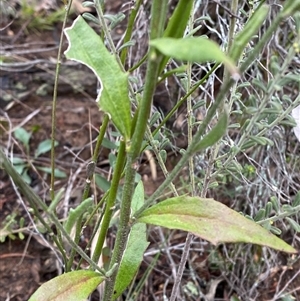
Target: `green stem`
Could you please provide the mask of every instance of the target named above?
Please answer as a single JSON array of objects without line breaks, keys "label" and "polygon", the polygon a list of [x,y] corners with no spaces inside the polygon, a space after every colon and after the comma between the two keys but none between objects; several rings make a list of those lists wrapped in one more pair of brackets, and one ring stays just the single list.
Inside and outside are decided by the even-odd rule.
[{"label": "green stem", "polygon": [[51,200],[53,200],[55,196],[54,190],[55,172],[55,148],[56,126],[56,118],[57,96],[58,86],[59,80],[59,76],[61,64],[62,51],[63,49],[64,30],[66,26],[67,21],[70,9],[72,4],[72,0],[70,0],[67,6],[66,11],[63,22],[58,51],[56,68],[54,85],[53,98],[52,108],[51,139],[51,173],[50,192],[50,196]]},{"label": "green stem", "polygon": [[[146,76],[145,83],[145,87],[137,119],[135,130],[132,139],[131,144],[128,146],[127,165],[125,172],[125,181],[121,205],[120,216],[120,223],[117,233],[115,245],[110,264],[110,268],[114,267],[116,264],[120,264],[121,259],[126,246],[129,232],[129,223],[131,207],[131,201],[134,189],[134,186],[137,162],[137,157],[139,156],[146,129],[158,76],[158,72],[161,59],[161,55],[158,55],[155,49],[150,48],[149,52]],[[153,0],[151,13],[152,17],[150,27],[150,38],[154,39],[162,36],[167,12],[167,0]],[[114,287],[117,274],[117,269],[112,275],[107,283],[105,288],[104,299],[106,301],[112,300]]]},{"label": "green stem", "polygon": [[[82,219],[83,215],[81,215],[78,219],[76,223],[75,229],[76,227],[74,241],[78,246],[80,238],[82,229]],[[74,258],[76,254],[76,250],[72,248],[71,251],[71,253],[67,263],[66,264],[66,272],[70,272],[74,261]]]},{"label": "green stem", "polygon": [[[132,33],[135,19],[138,11],[141,5],[142,1],[143,0],[137,0],[134,7],[131,12],[128,22],[126,31],[124,39],[123,44],[126,44],[130,40]],[[125,65],[125,62],[128,50],[128,47],[125,47],[121,52],[120,58],[122,65]]]},{"label": "green stem", "polygon": [[[234,37],[234,33],[236,25],[236,18],[234,17],[233,16],[230,20],[229,30],[228,37],[227,53],[230,53],[233,43]],[[232,0],[231,5],[231,11],[233,15],[237,15],[238,5],[238,0]],[[226,67],[224,71],[223,82],[227,81],[230,75]]]},{"label": "green stem", "polygon": [[105,114],[103,120],[97,139],[97,140],[92,160],[88,165],[87,170],[87,176],[83,194],[82,199],[83,202],[89,195],[90,187],[92,178],[93,178],[95,167],[97,163],[100,151],[101,146],[104,138],[107,127],[108,126],[109,118],[107,114]]},{"label": "green stem", "polygon": [[201,140],[201,137],[204,133],[209,123],[212,119],[223,99],[226,95],[230,89],[230,88],[234,82],[231,78],[227,83],[224,84],[217,97],[215,101],[211,106],[207,113],[206,117],[203,121],[199,127],[198,131],[195,135],[193,141],[187,149],[180,160],[170,173],[169,176],[159,187],[145,203],[135,214],[134,217],[136,218],[147,208],[155,201],[174,179],[179,173],[184,166],[185,166],[189,159],[194,153],[194,148],[197,143]]},{"label": "green stem", "polygon": [[[119,265],[126,245],[129,232],[129,222],[131,206],[131,199],[134,191],[133,187],[136,170],[132,167],[133,163],[129,157],[127,164],[125,175],[125,182],[122,199],[120,213],[120,221],[115,243],[114,249],[110,263],[110,269],[115,266],[116,262]],[[105,301],[109,301],[112,300],[114,286],[117,274],[117,269],[110,278],[110,280],[106,284],[104,298]]]},{"label": "green stem", "polygon": [[121,141],[116,163],[112,180],[110,189],[102,222],[101,223],[101,229],[92,258],[93,262],[98,262],[102,251],[103,246],[107,233],[111,219],[114,207],[119,185],[120,180],[124,166],[125,160],[125,142]]},{"label": "green stem", "polygon": [[122,71],[123,69],[124,71],[124,67],[121,61],[119,56],[117,55],[117,51],[114,44],[112,37],[110,33],[110,28],[108,27],[104,17],[103,10],[103,6],[101,2],[103,1],[99,0],[94,0],[95,7],[99,21],[103,29],[103,33],[104,33],[108,43],[110,49],[119,65]]}]

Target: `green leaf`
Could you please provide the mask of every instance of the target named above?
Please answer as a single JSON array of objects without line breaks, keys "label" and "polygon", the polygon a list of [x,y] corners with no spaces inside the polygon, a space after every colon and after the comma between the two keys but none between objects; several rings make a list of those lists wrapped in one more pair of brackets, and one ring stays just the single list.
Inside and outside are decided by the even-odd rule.
[{"label": "green leaf", "polygon": [[74,209],[72,208],[70,209],[68,217],[64,225],[64,227],[67,233],[70,234],[72,229],[78,220],[80,216],[87,212],[89,208],[93,205],[93,198],[87,198],[80,204],[75,208]]},{"label": "green leaf", "polygon": [[170,38],[161,38],[150,41],[150,45],[156,48],[163,54],[167,56],[172,57],[176,59],[185,61],[202,63],[211,61],[222,62],[228,69],[231,74],[235,79],[239,79],[239,73],[237,68],[231,59],[225,55],[225,53],[221,51],[218,45],[214,42],[206,38],[202,37],[195,38],[184,38],[180,39]]},{"label": "green leaf", "polygon": [[289,223],[292,228],[297,232],[300,233],[300,225],[294,220],[289,217],[286,217],[286,219]]},{"label": "green leaf", "polygon": [[257,143],[255,144],[263,145],[263,146],[267,145],[268,141],[263,137],[250,136],[249,139],[250,140],[254,141],[255,142]]},{"label": "green leaf", "polygon": [[[182,38],[184,34],[185,29],[186,29],[191,12],[193,5],[194,0],[180,0],[177,5],[171,17],[170,18],[163,36],[166,38],[166,37],[173,38]],[[165,56],[160,64],[160,73],[162,72],[170,57],[166,55],[166,58]]]},{"label": "green leaf", "polygon": [[275,196],[271,196],[270,198],[270,202],[271,202],[276,213],[280,211],[279,202],[279,201]]},{"label": "green leaf", "polygon": [[32,180],[30,176],[28,174],[28,169],[25,169],[22,174],[22,176],[21,174],[23,180],[28,184],[31,184]]},{"label": "green leaf", "polygon": [[168,22],[167,27],[164,33],[164,37],[181,38],[183,35],[187,25],[191,12],[193,5],[194,0],[180,0],[177,5],[173,13]]},{"label": "green leaf", "polygon": [[295,207],[300,205],[300,191],[298,191],[294,200],[292,204],[292,207]]},{"label": "green leaf", "polygon": [[131,205],[132,213],[133,215],[144,203],[144,188],[142,180],[141,182],[140,180],[136,187],[134,192]]},{"label": "green leaf", "polygon": [[16,139],[23,143],[23,144],[26,148],[27,152],[29,151],[29,141],[31,137],[31,133],[26,131],[25,129],[20,127],[21,128],[17,128],[14,132],[14,135]]},{"label": "green leaf", "polygon": [[260,221],[264,219],[265,219],[266,215],[266,210],[263,208],[261,208],[258,212],[254,218],[254,221]]},{"label": "green leaf", "polygon": [[97,97],[97,101],[99,101],[99,108],[110,115],[113,122],[116,127],[124,137],[127,142],[130,138],[131,120],[130,105],[130,101],[128,93],[128,75],[122,71],[115,58],[106,48],[101,39],[96,33],[84,20],[81,16],[78,16],[70,28],[64,29],[69,43],[69,47],[65,52],[66,57],[73,60],[78,61],[88,66],[95,74],[101,84],[101,89]]},{"label": "green leaf", "polygon": [[268,202],[265,207],[265,216],[267,219],[270,215],[272,211],[273,207],[272,203],[270,202]]},{"label": "green leaf", "polygon": [[14,163],[14,167],[17,172],[21,175],[22,175],[23,171],[28,168],[28,165],[26,164],[19,164],[15,165]]},{"label": "green leaf", "polygon": [[102,142],[102,146],[109,149],[117,149],[117,147],[116,143],[109,140],[108,138],[104,137]]},{"label": "green leaf", "polygon": [[100,25],[100,23],[98,19],[93,15],[90,13],[86,12],[82,14],[82,16],[85,20],[90,21],[98,25]]},{"label": "green leaf", "polygon": [[267,15],[269,10],[269,6],[267,5],[261,5],[254,13],[247,23],[246,24],[243,29],[234,39],[234,41],[230,50],[230,56],[233,60],[233,61],[237,62],[240,57],[245,49],[246,46],[254,35],[258,30],[261,26],[265,19]]},{"label": "green leaf", "polygon": [[[47,139],[43,141],[38,145],[38,147],[35,152],[35,157],[39,157],[38,156],[47,152],[51,150],[51,140],[49,139]],[[56,147],[58,144],[58,143],[56,140],[54,144]]]},{"label": "green leaf", "polygon": [[[114,294],[113,298],[114,300],[122,294],[122,293],[128,286],[134,277],[143,259],[143,255],[149,244],[146,237],[146,225],[141,223],[136,223],[131,229],[127,244],[126,249],[121,262],[118,272],[114,289]],[[144,201],[144,190],[142,181],[140,181],[136,188],[133,196],[131,208],[133,214],[143,205]]]},{"label": "green leaf", "polygon": [[28,301],[85,301],[87,298],[97,287],[105,278],[97,273],[93,271],[80,270],[67,273],[54,278],[49,281],[45,283],[32,295]]},{"label": "green leaf", "polygon": [[17,165],[22,164],[26,165],[26,162],[24,161],[25,160],[19,157],[12,157],[12,161],[13,165]]},{"label": "green leaf", "polygon": [[222,242],[239,242],[256,244],[273,248],[282,251],[290,253],[297,253],[295,249],[254,222],[244,217],[240,214],[219,202],[212,199],[207,199],[195,197],[181,196],[163,201],[147,209],[137,218],[137,222],[142,222],[165,227],[171,229],[179,229],[190,232],[215,244]]},{"label": "green leaf", "polygon": [[[58,169],[55,169],[54,172],[54,176],[57,178],[65,178],[67,177],[66,173]],[[49,174],[51,174],[51,170],[52,172],[51,168],[47,167],[36,167],[37,169]]]},{"label": "green leaf", "polygon": [[228,113],[226,109],[213,129],[197,143],[195,145],[193,148],[193,151],[196,152],[206,148],[213,145],[219,140],[222,138],[222,137],[226,132],[228,124]]},{"label": "green leaf", "polygon": [[104,177],[98,174],[96,174],[95,177],[95,181],[97,186],[104,192],[108,191],[110,189],[111,185],[111,183]]}]

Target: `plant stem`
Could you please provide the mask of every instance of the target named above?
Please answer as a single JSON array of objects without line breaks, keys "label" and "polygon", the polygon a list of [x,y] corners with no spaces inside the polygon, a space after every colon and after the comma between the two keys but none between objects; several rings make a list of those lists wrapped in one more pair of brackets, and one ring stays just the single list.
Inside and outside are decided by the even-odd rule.
[{"label": "plant stem", "polygon": [[[137,159],[140,153],[141,146],[143,141],[151,109],[152,101],[157,81],[159,68],[161,57],[156,50],[150,47],[147,68],[144,93],[141,102],[136,125],[131,144],[127,146],[128,153],[127,158],[127,164],[125,172],[125,181],[121,205],[120,216],[120,223],[116,238],[115,246],[110,264],[110,268],[114,267],[116,264],[120,264],[121,259],[126,246],[129,232],[129,224],[131,205],[131,201],[134,189],[134,182],[137,164]],[[150,27],[150,38],[154,39],[162,36],[167,12],[167,0],[154,0],[152,4],[151,15],[152,15]],[[112,300],[114,286],[117,274],[117,269],[112,275],[106,284],[104,296],[104,300],[108,301]]]},{"label": "plant stem", "polygon": [[103,246],[107,233],[112,215],[118,190],[120,180],[124,166],[125,160],[125,142],[121,141],[118,154],[113,176],[109,193],[104,214],[103,219],[100,225],[101,229],[92,258],[93,262],[98,262],[102,251]]},{"label": "plant stem", "polygon": [[109,118],[107,114],[105,114],[100,129],[97,139],[97,140],[95,148],[93,155],[92,161],[88,163],[87,170],[87,176],[85,185],[83,193],[82,200],[83,201],[88,197],[90,189],[91,181],[94,175],[94,173],[95,167],[97,163],[100,151],[100,148],[102,144],[108,124],[109,120]]},{"label": "plant stem", "polygon": [[206,117],[203,121],[199,127],[198,131],[195,135],[192,143],[187,149],[180,160],[171,172],[168,177],[159,187],[145,203],[135,214],[134,217],[136,218],[147,208],[155,201],[174,179],[179,173],[184,166],[185,166],[189,159],[194,153],[194,148],[197,143],[201,140],[201,137],[204,133],[206,128],[216,112],[218,107],[234,82],[233,79],[229,79],[228,82],[223,85],[215,101],[211,106],[208,111]]},{"label": "plant stem", "polygon": [[66,7],[66,11],[63,22],[58,51],[56,68],[54,85],[53,96],[52,110],[51,133],[51,173],[50,192],[50,196],[51,200],[53,200],[55,196],[54,190],[55,172],[55,148],[56,126],[56,114],[57,100],[57,96],[59,77],[61,62],[62,51],[63,47],[64,31],[68,17],[70,9],[72,4],[72,0],[70,0],[67,6]]},{"label": "plant stem", "polygon": [[[78,219],[76,223],[75,230],[74,242],[77,244],[79,244],[82,228],[82,219],[83,215],[81,215]],[[74,258],[76,254],[76,250],[72,248],[70,254],[69,258],[66,264],[66,269],[65,267],[66,272],[70,272],[74,261]]]},{"label": "plant stem", "polygon": [[[230,52],[233,42],[234,38],[234,34],[236,23],[236,19],[237,18],[234,17],[230,18],[230,21],[228,37],[227,53],[231,53]],[[238,4],[238,0],[232,0],[231,5],[231,11],[233,15],[237,15]],[[230,75],[227,69],[224,70],[223,82],[224,82],[228,79]]]},{"label": "plant stem", "polygon": [[102,27],[110,49],[119,65],[122,71],[123,69],[124,71],[124,67],[118,55],[111,35],[110,34],[110,28],[108,27],[104,17],[101,0],[94,0],[94,2],[98,18],[99,18],[99,21]]},{"label": "plant stem", "polygon": [[[137,15],[137,13],[142,3],[142,0],[137,0],[134,7],[131,12],[128,22],[124,39],[123,44],[125,44],[130,41],[130,40],[132,33],[134,22]],[[120,57],[121,62],[123,66],[124,66],[128,49],[128,47],[126,47],[122,49]]]}]

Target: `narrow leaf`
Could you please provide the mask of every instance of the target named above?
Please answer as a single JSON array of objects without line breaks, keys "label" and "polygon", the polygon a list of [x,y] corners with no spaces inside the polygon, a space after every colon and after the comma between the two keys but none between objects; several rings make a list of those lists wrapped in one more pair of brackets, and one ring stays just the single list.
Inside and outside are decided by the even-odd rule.
[{"label": "narrow leaf", "polygon": [[29,141],[31,137],[31,133],[26,131],[24,128],[20,127],[15,130],[14,133],[15,138],[22,142],[24,146],[25,146],[27,151],[29,150]]},{"label": "narrow leaf", "polygon": [[101,276],[97,273],[93,271],[80,270],[67,273],[54,278],[44,284],[30,297],[29,301],[85,301],[87,298],[105,278]]},{"label": "narrow leaf", "polygon": [[78,61],[88,66],[95,74],[101,84],[101,88],[97,98],[97,102],[100,101],[99,105],[102,110],[110,115],[115,126],[125,138],[127,142],[130,137],[131,120],[130,107],[130,102],[128,92],[128,75],[122,71],[115,58],[106,48],[101,39],[96,33],[84,20],[81,16],[78,16],[71,27],[64,30],[69,43],[69,47],[65,52],[66,57],[73,60]]},{"label": "narrow leaf", "polygon": [[209,241],[214,244],[222,242],[240,242],[256,244],[270,247],[282,251],[290,253],[297,253],[295,249],[257,224],[219,202],[212,199],[207,199],[195,197],[180,196],[175,198],[168,199],[157,204],[147,209],[137,218],[137,222],[142,222],[165,227],[171,229],[179,229],[190,232]]},{"label": "narrow leaf", "polygon": [[235,79],[239,79],[239,74],[238,70],[233,61],[222,52],[219,47],[216,43],[206,38],[202,37],[198,37],[196,38],[184,38],[180,39],[168,38],[163,38],[152,40],[150,43],[150,45],[155,47],[162,53],[167,56],[172,57],[176,59],[185,61],[202,63],[212,61],[223,63],[228,69],[231,74]]},{"label": "narrow leaf", "polygon": [[73,227],[78,220],[80,216],[87,212],[90,207],[92,207],[93,203],[93,197],[92,199],[91,197],[86,199],[74,209],[72,208],[70,209],[68,217],[64,225],[64,227],[68,234],[70,234]]},{"label": "narrow leaf", "polygon": [[[38,156],[47,152],[51,150],[51,140],[49,139],[45,139],[47,140],[42,141],[38,146],[35,152],[35,157],[39,157]],[[56,140],[54,145],[57,146],[58,144],[58,143]]]},{"label": "narrow leaf", "polygon": [[292,207],[295,207],[300,205],[300,191],[298,191],[294,200],[292,204]]},{"label": "narrow leaf", "polygon": [[295,231],[300,233],[300,225],[294,220],[289,217],[286,217],[286,219],[289,223],[291,226]]},{"label": "narrow leaf", "polygon": [[[58,169],[55,169],[54,172],[55,177],[58,178],[65,178],[67,177],[66,173]],[[37,169],[49,174],[51,174],[52,170],[50,167],[42,167],[38,166]]]}]

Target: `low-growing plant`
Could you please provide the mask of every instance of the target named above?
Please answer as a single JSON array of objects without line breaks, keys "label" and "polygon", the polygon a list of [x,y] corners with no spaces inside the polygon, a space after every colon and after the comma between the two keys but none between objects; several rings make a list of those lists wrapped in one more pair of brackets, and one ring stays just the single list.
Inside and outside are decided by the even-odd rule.
[{"label": "low-growing plant", "polygon": [[[15,154],[12,158],[12,162],[16,170],[22,177],[26,183],[30,184],[32,181],[31,177],[27,174],[29,170],[33,164],[36,169],[46,173],[51,174],[51,170],[49,167],[39,166],[39,164],[36,164],[35,161],[39,156],[48,152],[51,150],[51,140],[47,139],[39,143],[34,153],[33,157],[30,156],[30,139],[33,133],[33,132],[27,132],[24,128],[20,127],[15,129],[14,134],[15,138],[22,143],[25,149],[26,153],[26,158],[23,158]],[[62,171],[56,168],[54,172],[56,178],[63,178],[67,175]],[[58,142],[55,142],[54,146],[58,146]]]},{"label": "low-growing plant", "polygon": [[0,230],[0,242],[3,243],[7,237],[12,240],[14,240],[18,237],[21,240],[23,240],[25,236],[24,235],[23,230],[24,232],[24,225],[25,221],[23,217],[19,218],[17,213],[13,212],[13,213],[6,216],[5,220],[1,223]]},{"label": "low-growing plant", "polygon": [[[280,229],[272,224],[277,220],[287,219],[293,229],[299,232],[299,224],[292,217],[300,213],[299,192],[292,204],[283,206],[274,197],[247,217],[247,211],[240,214],[218,201],[207,197],[209,190],[214,190],[220,179],[230,176],[235,178],[237,174],[249,178],[256,171],[246,164],[236,161],[238,155],[248,156],[247,152],[274,145],[272,137],[268,136],[270,129],[281,124],[296,126],[289,114],[300,102],[299,94],[292,100],[286,96],[284,111],[277,94],[288,83],[292,85],[300,81],[294,73],[287,77],[283,76],[296,54],[297,49],[291,45],[282,64],[277,63],[275,57],[270,63],[274,71],[265,86],[261,78],[251,83],[259,88],[243,103],[242,98],[243,87],[249,87],[244,77],[251,67],[283,20],[291,16],[295,17],[295,32],[292,37],[294,44],[300,43],[299,0],[288,0],[263,34],[249,50],[249,45],[267,18],[270,7],[262,2],[254,7],[243,29],[234,34],[236,20],[232,18],[233,30],[228,38],[229,43],[226,54],[217,44],[206,37],[196,37],[192,13],[194,1],[180,0],[168,21],[168,0],[154,0],[151,4],[151,19],[147,54],[138,63],[127,70],[126,60],[129,48],[135,43],[131,38],[136,17],[143,1],[136,1],[129,17],[122,45],[116,47],[111,37],[111,30],[122,18],[109,18],[103,14],[103,2],[94,0],[84,2],[85,6],[96,8],[97,18],[88,14],[77,17],[72,26],[64,31],[69,45],[65,53],[66,57],[86,65],[95,72],[100,84],[99,93],[96,100],[105,114],[92,159],[87,168],[87,177],[81,205],[70,211],[66,221],[61,224],[54,209],[59,200],[54,191],[55,168],[55,119],[57,83],[61,58],[61,43],[58,57],[57,74],[53,105],[51,204],[49,208],[31,189],[18,174],[0,150],[0,157],[4,167],[27,199],[45,228],[52,234],[52,229],[41,214],[40,209],[54,225],[58,234],[52,236],[60,251],[64,261],[66,273],[42,285],[29,300],[83,300],[103,282],[105,290],[101,300],[108,301],[119,298],[134,278],[143,259],[143,255],[149,244],[146,233],[147,225],[154,225],[189,232],[169,300],[177,299],[182,276],[193,235],[198,236],[216,245],[222,243],[242,243],[258,245],[293,254],[298,253],[296,249],[278,237]],[[164,164],[166,152],[154,138],[172,114],[167,116],[153,132],[150,127],[152,102],[156,87],[160,80],[176,73],[168,64],[173,59],[182,74],[186,69],[183,84],[185,94],[179,101],[187,104],[188,146],[181,150],[181,159],[169,173]],[[96,206],[89,196],[89,191],[101,145],[110,121],[121,136],[114,162],[113,175],[106,192]],[[141,180],[136,186],[136,178],[140,158],[146,148],[153,152],[166,179],[149,198],[146,198]],[[215,98],[196,105],[205,111],[204,119],[196,120],[194,115],[193,92],[204,84],[223,63],[225,70],[223,83]],[[81,249],[78,244],[81,232],[87,223],[83,217],[86,211],[98,217],[89,245],[91,253]],[[100,266],[108,230],[117,211],[119,210],[116,238],[110,261]],[[189,173],[189,194],[180,195],[174,181],[188,163]],[[204,77],[192,82],[192,64],[215,64]],[[204,171],[198,178],[199,184],[195,184],[195,155],[209,154]],[[137,67],[146,62],[146,73],[141,85],[137,86],[129,77],[130,72],[140,72]],[[90,270],[81,270],[81,264],[73,265],[74,257],[76,253],[89,264]],[[163,193],[168,186],[174,197],[162,199]],[[189,294],[198,294],[188,283],[183,289],[189,289]],[[96,32],[83,18],[98,25]],[[121,201],[117,202],[122,181]],[[233,128],[236,134],[229,135]]]}]

